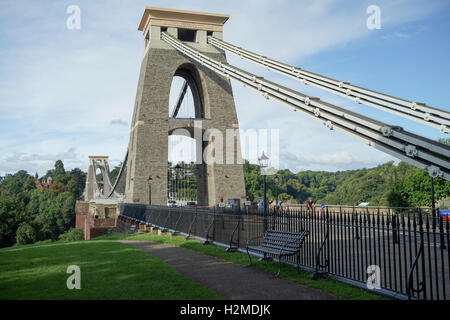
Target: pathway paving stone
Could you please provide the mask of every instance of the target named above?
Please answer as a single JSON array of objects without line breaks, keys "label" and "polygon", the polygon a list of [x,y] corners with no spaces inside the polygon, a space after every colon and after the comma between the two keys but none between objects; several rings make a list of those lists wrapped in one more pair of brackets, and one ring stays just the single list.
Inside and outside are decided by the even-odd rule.
[{"label": "pathway paving stone", "polygon": [[337,300],[338,298],[331,294],[307,287],[296,282],[278,278],[275,278],[270,274],[255,268],[250,268],[200,253],[188,249],[147,241],[119,240],[119,242],[134,246],[153,256],[161,259],[167,263],[175,270],[201,284],[218,294],[227,300]]}]

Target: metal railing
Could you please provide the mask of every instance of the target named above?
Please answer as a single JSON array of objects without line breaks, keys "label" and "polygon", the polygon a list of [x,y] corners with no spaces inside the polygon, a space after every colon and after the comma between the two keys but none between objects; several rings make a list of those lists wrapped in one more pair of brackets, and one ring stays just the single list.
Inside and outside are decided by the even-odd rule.
[{"label": "metal railing", "polygon": [[[377,292],[405,299],[447,300],[450,296],[450,257],[448,253],[450,222],[440,217],[438,209],[434,211],[418,208],[328,207],[324,209],[316,208],[309,210],[303,206],[292,209],[271,209],[266,215],[260,210],[236,210],[217,208],[188,208],[122,204],[120,216],[148,223],[170,231],[194,236],[225,245],[232,249],[244,249],[248,239],[262,237],[267,229],[272,229],[297,232],[305,230],[309,230],[309,235],[304,244],[299,257],[300,266],[321,273],[325,273],[337,278],[366,288],[369,280]],[[288,257],[284,262],[296,264],[296,257]],[[370,270],[378,271],[373,275]]]}]

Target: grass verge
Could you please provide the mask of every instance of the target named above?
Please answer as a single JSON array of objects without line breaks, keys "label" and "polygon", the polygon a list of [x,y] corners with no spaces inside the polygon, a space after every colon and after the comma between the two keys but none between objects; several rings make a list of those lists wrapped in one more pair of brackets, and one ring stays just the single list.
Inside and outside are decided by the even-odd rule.
[{"label": "grass verge", "polygon": [[[45,244],[26,245],[0,249],[0,300],[9,299],[131,299],[171,300],[199,300],[222,299],[207,288],[176,272],[165,262],[128,245],[116,242],[100,241],[60,242]],[[66,273],[68,265],[76,265],[80,267],[81,273],[81,290],[68,290],[66,282],[70,275]]]},{"label": "grass verge", "polygon": [[[160,235],[134,233],[130,234],[125,233],[121,234],[113,233],[113,234],[102,236],[91,241],[106,240],[145,240],[168,244],[196,251],[207,255],[212,256],[242,265],[248,265],[248,255],[238,252],[229,253],[222,247],[211,245],[206,246],[195,240],[186,240],[181,236],[172,237],[171,235]],[[314,280],[311,279],[311,273],[301,270],[297,272],[296,268],[290,265],[282,264],[281,278],[298,282],[311,288],[318,289],[332,294],[340,298],[356,300],[390,300],[387,298],[367,291],[338,281],[330,278],[326,279]],[[274,274],[276,273],[278,266],[276,262],[264,262],[253,259],[253,267]]]}]

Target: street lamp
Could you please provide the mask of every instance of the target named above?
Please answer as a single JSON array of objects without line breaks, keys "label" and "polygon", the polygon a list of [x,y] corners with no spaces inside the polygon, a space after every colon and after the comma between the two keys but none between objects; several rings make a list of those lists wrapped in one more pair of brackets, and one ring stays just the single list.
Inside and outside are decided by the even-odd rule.
[{"label": "street lamp", "polygon": [[275,187],[276,197],[276,206],[278,203],[278,187],[279,177],[276,175],[274,178]]},{"label": "street lamp", "polygon": [[152,177],[150,176],[148,177],[149,191],[149,205],[151,205],[151,193]]},{"label": "street lamp", "polygon": [[266,185],[266,172],[265,170],[268,166],[269,162],[269,158],[265,155],[263,150],[261,157],[258,158],[258,162],[261,168],[261,169],[263,176],[263,199],[264,219],[264,228],[267,229],[266,221],[267,211],[267,204]]},{"label": "street lamp", "polygon": [[273,226],[274,229],[275,227],[275,215],[279,215],[278,214],[281,208],[278,205],[278,186],[279,178],[277,175],[274,177],[275,189],[276,198],[275,203],[275,207],[272,224]]}]

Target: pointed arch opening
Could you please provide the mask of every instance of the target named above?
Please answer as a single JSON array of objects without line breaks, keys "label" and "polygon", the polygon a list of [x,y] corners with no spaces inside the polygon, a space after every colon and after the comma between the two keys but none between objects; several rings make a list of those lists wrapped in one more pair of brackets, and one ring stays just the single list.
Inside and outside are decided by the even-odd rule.
[{"label": "pointed arch opening", "polygon": [[205,113],[203,92],[199,73],[195,66],[188,64],[184,64],[178,68],[173,77],[171,85],[169,100],[169,118],[195,118],[197,119],[205,117]]}]

